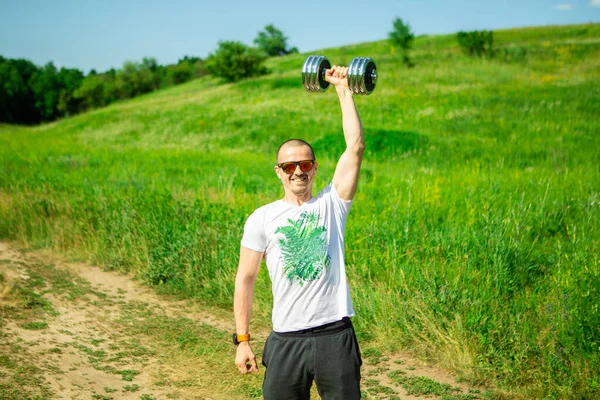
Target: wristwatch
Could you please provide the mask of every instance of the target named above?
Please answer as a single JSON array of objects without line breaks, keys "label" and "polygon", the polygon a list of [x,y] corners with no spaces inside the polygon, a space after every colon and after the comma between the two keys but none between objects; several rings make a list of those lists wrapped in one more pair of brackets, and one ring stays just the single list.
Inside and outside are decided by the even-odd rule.
[{"label": "wristwatch", "polygon": [[233,344],[238,345],[241,343],[239,342],[249,341],[250,339],[250,335],[248,334],[238,334],[234,332],[233,335]]}]

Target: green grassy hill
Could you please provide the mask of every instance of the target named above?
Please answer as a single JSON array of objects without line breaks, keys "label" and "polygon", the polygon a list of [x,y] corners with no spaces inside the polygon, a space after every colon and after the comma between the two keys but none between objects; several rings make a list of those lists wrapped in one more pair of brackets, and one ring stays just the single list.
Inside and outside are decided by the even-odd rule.
[{"label": "green grassy hill", "polygon": [[[365,127],[367,147],[359,188],[347,227],[347,263],[361,341],[386,351],[408,348],[442,366],[456,370],[464,379],[495,385],[506,397],[572,399],[600,397],[600,243],[600,24],[518,29],[494,32],[498,55],[492,60],[469,58],[462,54],[453,35],[418,37],[411,55],[416,66],[408,70],[386,40],[321,51],[334,63],[346,64],[355,56],[372,56],[377,62],[380,78],[374,95],[355,99]],[[305,54],[268,60],[270,76],[229,85],[207,78],[39,127],[0,126],[0,237],[35,247],[48,247],[113,268],[134,272],[161,290],[194,297],[230,312],[242,229],[246,216],[260,205],[283,196],[273,169],[276,147],[287,138],[299,137],[313,143],[320,166],[316,189],[328,183],[343,146],[339,105],[335,93],[309,94],[302,89],[300,71]],[[268,326],[271,300],[268,275],[262,270],[256,289],[254,324]]]}]

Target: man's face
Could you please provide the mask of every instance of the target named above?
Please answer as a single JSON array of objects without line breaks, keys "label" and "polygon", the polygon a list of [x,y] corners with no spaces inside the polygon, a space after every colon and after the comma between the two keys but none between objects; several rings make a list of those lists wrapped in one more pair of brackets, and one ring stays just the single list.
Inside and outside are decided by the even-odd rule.
[{"label": "man's face", "polygon": [[[312,187],[314,176],[316,175],[317,163],[315,162],[312,169],[303,172],[298,164],[292,173],[287,173],[276,165],[275,170],[284,187],[285,193],[292,193],[297,196],[303,196],[307,194],[312,194]],[[279,164],[292,161],[298,161],[313,160],[313,154],[308,146],[284,146],[279,153],[277,163]]]}]

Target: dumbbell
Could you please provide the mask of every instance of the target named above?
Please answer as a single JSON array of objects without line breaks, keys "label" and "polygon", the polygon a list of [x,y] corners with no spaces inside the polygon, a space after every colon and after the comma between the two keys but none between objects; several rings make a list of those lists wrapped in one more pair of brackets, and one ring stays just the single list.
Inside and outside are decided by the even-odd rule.
[{"label": "dumbbell", "polygon": [[[369,95],[374,91],[377,80],[377,72],[375,63],[372,58],[364,57],[357,57],[352,59],[348,67],[348,86],[352,93],[359,95]],[[308,57],[305,61],[302,68],[302,75],[304,88],[310,92],[323,92],[327,90],[330,84],[325,79],[326,70],[331,68],[331,64],[326,56],[313,56]]]}]

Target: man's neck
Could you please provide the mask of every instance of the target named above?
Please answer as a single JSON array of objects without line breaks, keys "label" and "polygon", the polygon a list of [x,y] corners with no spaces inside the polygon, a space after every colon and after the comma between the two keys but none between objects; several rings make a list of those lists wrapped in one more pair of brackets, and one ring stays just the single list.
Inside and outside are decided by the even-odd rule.
[{"label": "man's neck", "polygon": [[308,202],[313,198],[312,193],[308,193],[304,195],[300,195],[300,196],[293,194],[288,194],[286,193],[283,198],[283,201],[295,206],[300,206]]}]

